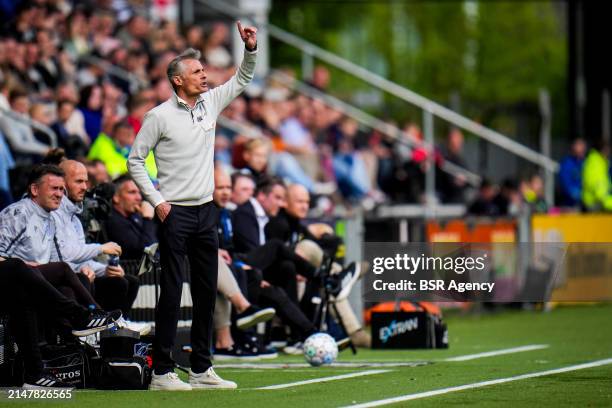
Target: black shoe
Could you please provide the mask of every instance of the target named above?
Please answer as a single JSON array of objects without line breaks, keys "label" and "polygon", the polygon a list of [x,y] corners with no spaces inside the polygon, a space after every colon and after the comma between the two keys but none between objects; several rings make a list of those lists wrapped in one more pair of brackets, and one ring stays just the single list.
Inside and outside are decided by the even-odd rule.
[{"label": "black shoe", "polygon": [[289,345],[288,345],[283,348],[283,352],[286,354],[293,355],[299,355],[303,354],[303,351],[304,347],[303,342],[296,342]]},{"label": "black shoe", "polygon": [[29,380],[27,378],[21,388],[28,389],[54,388],[72,388],[72,386],[65,383],[61,381],[51,374],[42,374],[40,377]]},{"label": "black shoe", "polygon": [[84,320],[79,322],[73,326],[72,335],[80,337],[90,335],[116,326],[116,321],[122,317],[122,314],[120,310],[115,310],[108,313],[102,310],[96,309]]},{"label": "black shoe", "polygon": [[343,338],[335,339],[337,347],[338,347],[338,351],[341,351],[348,348],[350,345],[351,341],[350,337],[341,337]]},{"label": "black shoe", "polygon": [[256,354],[248,350],[246,350],[238,346],[223,349],[220,348],[215,350],[213,357],[215,361],[219,361],[233,359],[237,359],[245,361],[255,361],[259,360],[259,356]]},{"label": "black shoe", "polygon": [[261,322],[265,322],[273,318],[275,314],[275,309],[270,307],[262,309],[255,305],[250,305],[246,310],[241,313],[237,315],[236,321],[236,325],[240,330],[244,330],[254,326]]},{"label": "black shoe", "polygon": [[349,295],[352,288],[359,278],[360,274],[360,264],[358,263],[352,262],[338,274],[335,276],[333,275],[330,277],[335,278],[336,284],[331,292],[331,296],[332,295],[335,301],[345,300]]}]

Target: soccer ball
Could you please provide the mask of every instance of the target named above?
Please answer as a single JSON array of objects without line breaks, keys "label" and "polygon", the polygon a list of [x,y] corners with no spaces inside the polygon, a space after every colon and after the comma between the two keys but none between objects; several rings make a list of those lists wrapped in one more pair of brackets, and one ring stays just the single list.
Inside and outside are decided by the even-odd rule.
[{"label": "soccer ball", "polygon": [[315,333],[307,338],[303,347],[305,360],[312,366],[330,365],[336,360],[338,353],[337,345],[333,337],[325,333]]}]

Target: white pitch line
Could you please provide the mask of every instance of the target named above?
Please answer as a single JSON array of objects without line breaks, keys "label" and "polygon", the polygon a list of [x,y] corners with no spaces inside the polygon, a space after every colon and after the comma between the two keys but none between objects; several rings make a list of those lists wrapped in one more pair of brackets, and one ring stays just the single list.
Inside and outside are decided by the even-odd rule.
[{"label": "white pitch line", "polygon": [[289,383],[267,386],[255,388],[257,390],[275,390],[316,383],[332,381],[363,376],[386,373],[392,370],[370,370],[361,372],[347,374],[320,378]]},{"label": "white pitch line", "polygon": [[374,407],[435,396],[454,392],[500,384],[526,379],[569,372],[596,367],[612,364],[612,358],[601,360],[555,369],[509,377],[458,386],[435,390],[413,394],[409,394],[401,396],[354,405],[347,406],[344,408],[365,408]]},{"label": "white pitch line", "polygon": [[489,357],[514,353],[529,351],[547,348],[550,346],[542,343],[541,345],[529,345],[517,347],[486,352],[474,354],[452,357],[444,359],[441,361],[454,362],[466,361],[480,358]]}]

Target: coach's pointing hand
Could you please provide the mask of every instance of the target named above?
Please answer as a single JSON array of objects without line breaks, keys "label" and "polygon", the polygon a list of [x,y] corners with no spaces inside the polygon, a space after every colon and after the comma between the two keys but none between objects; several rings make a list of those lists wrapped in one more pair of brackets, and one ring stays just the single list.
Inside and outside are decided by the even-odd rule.
[{"label": "coach's pointing hand", "polygon": [[254,27],[243,27],[240,21],[237,21],[237,26],[241,37],[246,46],[247,50],[252,51],[256,49],[257,43],[256,35],[257,29]]}]

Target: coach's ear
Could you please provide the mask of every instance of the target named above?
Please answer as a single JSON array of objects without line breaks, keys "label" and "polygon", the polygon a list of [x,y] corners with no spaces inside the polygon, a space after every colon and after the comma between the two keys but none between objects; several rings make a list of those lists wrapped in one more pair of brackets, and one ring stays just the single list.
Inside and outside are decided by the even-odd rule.
[{"label": "coach's ear", "polygon": [[183,80],[181,76],[180,76],[177,75],[172,78],[173,84],[176,86],[174,87],[178,87],[182,86],[183,82]]}]

